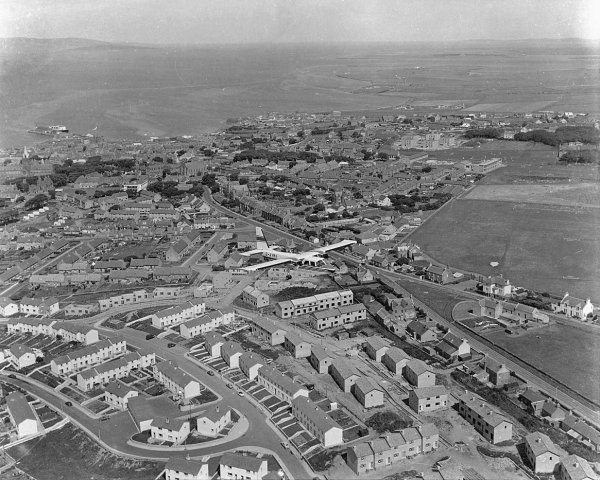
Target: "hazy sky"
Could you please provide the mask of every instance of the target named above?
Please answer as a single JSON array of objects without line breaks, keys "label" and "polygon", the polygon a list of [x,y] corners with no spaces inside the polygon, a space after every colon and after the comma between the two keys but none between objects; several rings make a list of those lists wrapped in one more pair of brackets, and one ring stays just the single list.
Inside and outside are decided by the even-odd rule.
[{"label": "hazy sky", "polygon": [[600,0],[0,0],[0,37],[79,37],[103,40],[154,43],[232,43],[255,42],[365,41],[440,41],[489,38],[494,39],[551,38],[578,37],[600,39]]}]

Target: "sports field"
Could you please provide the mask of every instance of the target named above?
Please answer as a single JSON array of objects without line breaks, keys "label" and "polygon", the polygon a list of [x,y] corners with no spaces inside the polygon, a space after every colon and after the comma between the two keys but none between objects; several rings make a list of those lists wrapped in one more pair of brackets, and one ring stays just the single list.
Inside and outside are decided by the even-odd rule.
[{"label": "sports field", "polygon": [[[488,275],[503,273],[514,284],[534,289],[541,292],[546,291],[561,294],[567,291],[574,296],[600,301],[600,279],[599,270],[600,248],[598,240],[600,236],[600,210],[596,209],[514,202],[460,199],[449,204],[444,210],[427,222],[411,236],[411,240],[438,261],[460,268]],[[489,262],[499,262],[498,267],[492,267]]]}]

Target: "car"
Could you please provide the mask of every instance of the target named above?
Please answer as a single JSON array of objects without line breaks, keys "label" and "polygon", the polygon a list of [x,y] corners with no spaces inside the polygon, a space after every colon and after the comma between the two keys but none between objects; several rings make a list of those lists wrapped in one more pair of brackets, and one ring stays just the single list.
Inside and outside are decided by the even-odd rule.
[{"label": "car", "polygon": [[230,383],[228,383],[227,386],[227,388],[232,389],[233,387],[234,386]]},{"label": "car", "polygon": [[103,416],[100,419],[101,422],[109,420],[109,416],[105,416],[107,415]]},{"label": "car", "polygon": [[176,344],[174,343],[168,343],[167,347],[170,348],[174,347]]},{"label": "car", "polygon": [[147,339],[145,340],[150,340],[156,337],[155,336],[154,334],[147,334],[145,338]]},{"label": "car", "polygon": [[238,394],[240,397],[244,397],[245,396],[244,392],[240,390],[239,392],[238,390]]},{"label": "car", "polygon": [[70,401],[66,401],[65,404],[66,406],[71,407],[73,406],[72,402]]},{"label": "car", "polygon": [[285,448],[286,449],[290,448],[290,447],[289,443],[285,442],[281,442],[281,446]]},{"label": "car", "polygon": [[209,376],[213,376],[216,374],[211,370],[210,370],[207,372]]},{"label": "car", "polygon": [[16,375],[14,374],[10,374],[9,373],[8,378],[14,379],[17,379]]}]

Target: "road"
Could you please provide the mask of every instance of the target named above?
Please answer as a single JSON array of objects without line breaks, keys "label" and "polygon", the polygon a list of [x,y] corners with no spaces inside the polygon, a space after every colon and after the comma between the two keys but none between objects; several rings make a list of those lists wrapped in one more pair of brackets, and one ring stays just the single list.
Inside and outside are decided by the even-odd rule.
[{"label": "road", "polygon": [[[551,385],[532,371],[516,363],[499,351],[483,343],[467,329],[452,320],[452,307],[461,300],[478,300],[483,297],[469,292],[460,292],[450,287],[437,284],[411,276],[374,267],[370,265],[369,268],[376,272],[378,277],[398,286],[411,295],[416,305],[421,307],[434,320],[448,327],[459,328],[463,336],[476,348],[495,360],[506,365],[530,384],[552,395],[564,405],[577,412],[583,417],[595,425],[600,427],[600,412],[584,405],[567,393]],[[309,242],[288,232],[279,229],[251,218],[242,216],[223,207],[213,200],[209,190],[205,189],[204,200],[217,210],[243,220],[247,223],[262,227],[264,231],[282,237],[293,240],[298,244],[312,246]],[[453,301],[448,300],[442,310],[442,314],[432,309],[426,302],[430,300],[435,301],[436,291],[447,297],[453,297]],[[341,259],[350,265],[356,266],[361,263],[359,259],[335,252],[329,252],[330,255]],[[425,286],[428,290],[410,288],[415,285]]]}]

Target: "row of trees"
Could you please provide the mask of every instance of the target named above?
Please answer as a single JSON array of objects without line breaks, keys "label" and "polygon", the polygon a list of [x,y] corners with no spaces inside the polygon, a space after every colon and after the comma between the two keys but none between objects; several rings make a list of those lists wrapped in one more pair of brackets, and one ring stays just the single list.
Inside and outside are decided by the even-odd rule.
[{"label": "row of trees", "polygon": [[560,162],[568,163],[591,163],[600,164],[600,152],[596,151],[586,150],[580,151],[573,151],[567,152],[560,157]]},{"label": "row of trees", "polygon": [[555,132],[550,132],[546,130],[534,130],[529,132],[519,133],[515,134],[514,139],[518,141],[532,141],[541,143],[552,146],[555,146],[561,143],[576,142],[580,142],[588,144],[600,144],[600,135],[596,128],[584,126],[565,126],[557,128]]}]

